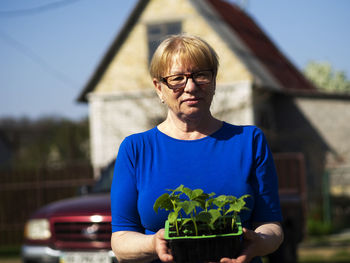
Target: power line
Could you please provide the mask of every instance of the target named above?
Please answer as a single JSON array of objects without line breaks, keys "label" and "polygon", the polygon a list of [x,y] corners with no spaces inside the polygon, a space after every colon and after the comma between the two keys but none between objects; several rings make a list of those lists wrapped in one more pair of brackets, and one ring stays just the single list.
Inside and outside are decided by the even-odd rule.
[{"label": "power line", "polygon": [[61,0],[59,1],[58,1],[46,4],[36,7],[24,9],[10,10],[0,10],[0,16],[5,17],[11,17],[22,16],[33,15],[62,7],[68,5],[81,0]]},{"label": "power line", "polygon": [[0,31],[0,38],[4,40],[7,44],[14,48],[18,51],[24,55],[29,58],[38,65],[44,70],[56,79],[73,88],[74,87],[78,85],[68,76],[62,72],[58,70],[49,64],[47,61],[37,54],[31,49],[18,41],[8,34],[1,30]]}]

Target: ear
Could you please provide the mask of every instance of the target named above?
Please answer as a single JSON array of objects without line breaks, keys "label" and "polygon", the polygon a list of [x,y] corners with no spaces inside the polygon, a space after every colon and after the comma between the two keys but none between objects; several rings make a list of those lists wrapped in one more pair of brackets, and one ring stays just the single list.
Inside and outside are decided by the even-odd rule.
[{"label": "ear", "polygon": [[162,89],[161,82],[155,78],[153,80],[153,84],[160,99],[162,100]]}]

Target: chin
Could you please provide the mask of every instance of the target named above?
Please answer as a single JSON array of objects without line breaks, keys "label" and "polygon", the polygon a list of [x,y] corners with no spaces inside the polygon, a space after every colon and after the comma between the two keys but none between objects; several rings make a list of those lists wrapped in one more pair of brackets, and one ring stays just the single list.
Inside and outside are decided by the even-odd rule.
[{"label": "chin", "polygon": [[184,112],[183,111],[183,116],[187,117],[188,118],[194,118],[206,115],[210,114],[209,113],[209,111],[197,108],[193,108],[195,109],[188,110]]}]

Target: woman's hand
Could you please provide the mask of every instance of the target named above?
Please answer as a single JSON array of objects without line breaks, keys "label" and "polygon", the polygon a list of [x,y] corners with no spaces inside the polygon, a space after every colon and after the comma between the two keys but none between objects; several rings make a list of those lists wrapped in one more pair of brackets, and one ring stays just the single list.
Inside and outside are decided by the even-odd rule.
[{"label": "woman's hand", "polygon": [[243,229],[244,247],[241,253],[236,259],[222,258],[219,263],[246,263],[250,262],[253,258],[260,255],[263,250],[262,248],[264,240],[259,234],[251,230],[244,228]]},{"label": "woman's hand", "polygon": [[283,232],[280,223],[276,222],[270,222],[272,223],[261,224],[255,231],[244,228],[243,229],[244,246],[242,251],[240,255],[236,259],[222,258],[219,263],[247,263],[251,261],[254,257],[259,256],[263,256],[273,252],[279,247],[283,240]]},{"label": "woman's hand", "polygon": [[154,236],[154,244],[155,250],[159,258],[162,262],[173,262],[173,257],[171,254],[170,250],[167,245],[167,242],[164,238],[164,229],[160,229]]}]

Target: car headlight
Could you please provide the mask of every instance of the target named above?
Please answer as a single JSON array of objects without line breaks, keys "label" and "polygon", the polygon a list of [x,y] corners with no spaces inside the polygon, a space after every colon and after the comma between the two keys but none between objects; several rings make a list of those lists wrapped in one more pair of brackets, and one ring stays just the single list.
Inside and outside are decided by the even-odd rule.
[{"label": "car headlight", "polygon": [[48,239],[51,237],[50,224],[48,220],[46,219],[31,219],[26,223],[25,230],[25,238],[35,240],[43,240]]}]

